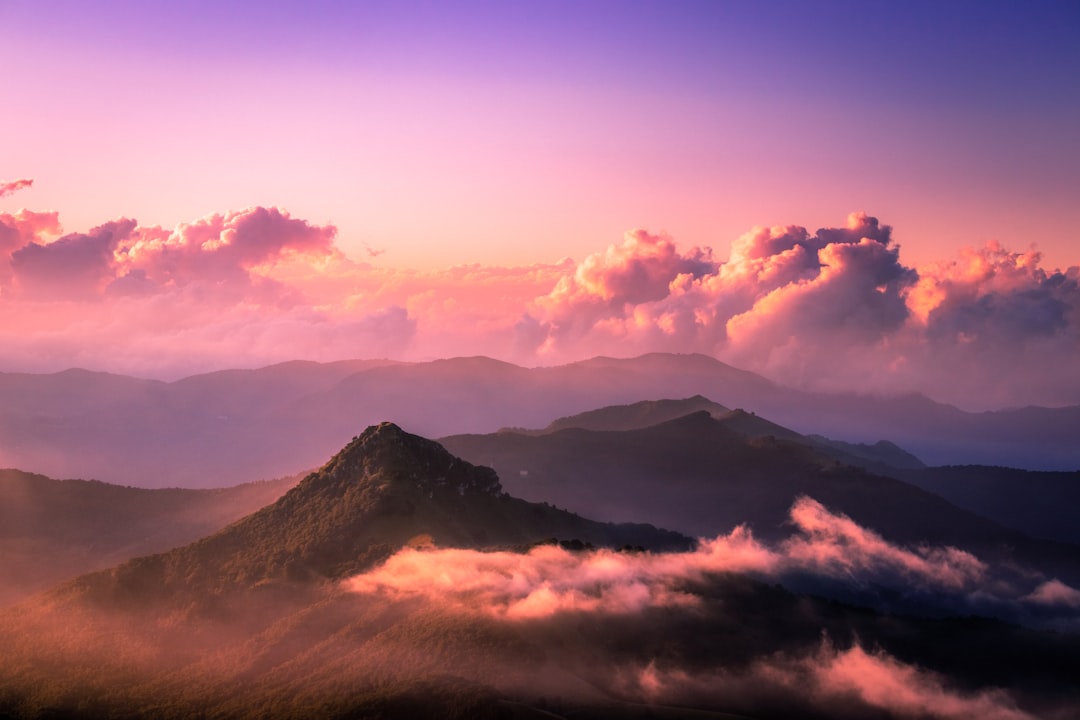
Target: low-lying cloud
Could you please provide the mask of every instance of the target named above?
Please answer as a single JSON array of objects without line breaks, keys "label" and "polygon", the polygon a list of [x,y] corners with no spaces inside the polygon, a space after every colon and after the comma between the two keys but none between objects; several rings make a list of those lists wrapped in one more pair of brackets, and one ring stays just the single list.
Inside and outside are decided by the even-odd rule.
[{"label": "low-lying cloud", "polygon": [[719,573],[749,573],[783,581],[819,577],[841,588],[889,588],[902,596],[974,610],[1010,609],[1010,618],[1025,608],[1040,610],[1053,606],[1066,611],[1080,604],[1080,592],[1055,579],[1021,588],[997,578],[989,566],[970,553],[953,547],[900,547],[842,515],[830,511],[812,498],[801,497],[793,504],[789,517],[795,531],[789,538],[772,546],[757,540],[745,525],[712,539],[701,539],[695,551],[680,553],[627,553],[603,549],[576,553],[557,546],[537,546],[527,553],[474,551],[465,549],[401,550],[376,569],[348,580],[345,585],[354,592],[421,597],[508,618],[537,618],[568,612],[591,613],[634,613],[650,607],[690,606],[699,602],[690,586]]},{"label": "low-lying cloud", "polygon": [[857,643],[841,651],[825,640],[816,652],[798,657],[778,656],[759,659],[749,670],[738,673],[720,669],[709,672],[691,672],[683,669],[663,667],[654,662],[630,675],[626,690],[639,692],[654,702],[675,704],[690,699],[699,703],[723,704],[737,697],[750,706],[767,698],[781,702],[785,693],[802,697],[836,718],[862,717],[885,710],[890,717],[959,720],[976,717],[991,720],[1033,720],[1034,716],[1020,709],[1008,693],[999,689],[985,689],[972,692],[953,689],[945,677],[898,660],[883,651],[869,652]]},{"label": "low-lying cloud", "polygon": [[[711,581],[723,582],[727,573],[747,573],[772,581],[817,575],[837,585],[888,587],[894,592],[963,598],[993,591],[997,602],[1018,605],[1072,604],[1080,593],[1057,580],[1044,581],[1027,595],[996,580],[990,567],[968,553],[952,548],[905,548],[893,544],[805,496],[791,507],[792,537],[770,546],[758,541],[746,526],[709,540],[701,540],[695,551],[678,553],[621,552],[609,550],[571,551],[555,545],[537,546],[526,553],[477,551],[462,549],[403,549],[373,570],[344,581],[343,586],[352,592],[394,600],[419,598],[455,613],[479,614],[517,625],[585,615],[596,621],[645,616],[652,611],[700,613],[726,606],[709,604]],[[1028,720],[1033,717],[1019,708],[1008,693],[998,689],[958,690],[943,675],[903,662],[881,650],[868,650],[856,640],[841,650],[826,638],[816,650],[792,649],[755,658],[749,666],[718,663],[689,665],[677,659],[661,658],[611,671],[615,694],[663,704],[687,704],[699,707],[805,706],[806,700],[833,717],[860,717],[882,710],[901,718],[994,718],[1000,720]]]},{"label": "low-lying cloud", "polygon": [[[162,377],[290,359],[330,360],[384,355],[406,361],[481,354],[529,365],[569,362],[597,355],[626,356],[655,351],[702,352],[802,389],[893,393],[918,391],[974,409],[1027,404],[1080,403],[1080,377],[1073,371],[1080,352],[1080,268],[1046,271],[1037,252],[1013,253],[995,242],[919,268],[905,266],[891,227],[864,213],[853,213],[843,226],[811,231],[796,225],[755,228],[733,242],[726,261],[706,246],[681,249],[674,238],[638,230],[585,259],[519,267],[459,266],[430,272],[386,267],[393,250],[353,261],[340,252],[336,228],[292,217],[282,209],[257,207],[199,218],[169,230],[121,218],[83,232],[63,233],[57,212],[0,212],[0,310],[19,319],[0,336],[0,361],[7,370],[54,371],[75,365]],[[254,346],[214,342],[242,323],[260,339]],[[12,193],[30,181],[14,181],[0,186]],[[383,334],[367,330],[396,317]],[[311,343],[324,335],[333,339],[326,346]],[[159,315],[163,301],[177,310]]]}]

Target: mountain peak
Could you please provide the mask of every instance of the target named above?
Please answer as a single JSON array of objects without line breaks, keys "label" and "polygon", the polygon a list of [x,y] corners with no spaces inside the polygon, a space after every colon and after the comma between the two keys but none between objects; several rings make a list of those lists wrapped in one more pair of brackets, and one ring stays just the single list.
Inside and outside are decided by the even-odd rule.
[{"label": "mountain peak", "polygon": [[390,421],[368,427],[348,444],[323,467],[316,477],[335,484],[355,482],[363,479],[393,486],[410,485],[429,492],[454,491],[461,495],[470,494],[499,495],[502,490],[496,473],[489,468],[474,466],[453,456],[438,443],[407,432]]}]

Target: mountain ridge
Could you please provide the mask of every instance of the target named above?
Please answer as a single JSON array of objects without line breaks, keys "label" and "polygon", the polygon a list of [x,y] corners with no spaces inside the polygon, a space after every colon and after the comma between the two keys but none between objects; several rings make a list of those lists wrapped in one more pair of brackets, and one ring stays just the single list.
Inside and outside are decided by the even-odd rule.
[{"label": "mountain ridge", "polygon": [[0,379],[0,465],[61,477],[94,477],[111,483],[151,487],[214,487],[295,473],[318,465],[352,438],[356,428],[390,417],[426,437],[491,432],[504,427],[543,427],[559,418],[608,406],[658,398],[708,397],[730,408],[742,408],[802,434],[817,434],[853,444],[891,441],[931,465],[956,464],[1002,465],[1033,470],[1075,470],[1080,468],[1080,406],[971,413],[915,395],[889,398],[808,392],[786,388],[703,355],[652,354],[630,359],[598,358],[565,365],[529,368],[478,356],[409,364],[375,360],[324,364],[303,362],[193,376],[169,383],[93,375],[85,382],[59,376],[7,375]]},{"label": "mountain ridge", "polygon": [[386,422],[369,427],[315,472],[308,475],[275,502],[209,536],[167,552],[133,559],[114,568],[68,582],[65,592],[91,593],[105,600],[125,603],[182,599],[199,604],[237,588],[258,589],[341,579],[369,568],[418,537],[445,547],[525,546],[554,536],[600,545],[684,549],[694,544],[690,538],[643,523],[612,524],[592,521],[558,508],[523,501],[505,494],[494,470],[456,458],[438,443],[406,432],[395,424]]}]

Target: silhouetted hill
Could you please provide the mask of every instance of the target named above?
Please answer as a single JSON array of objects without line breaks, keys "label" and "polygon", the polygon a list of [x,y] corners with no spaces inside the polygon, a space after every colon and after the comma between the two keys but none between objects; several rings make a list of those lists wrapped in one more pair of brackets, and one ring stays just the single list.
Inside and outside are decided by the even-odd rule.
[{"label": "silhouetted hill", "polygon": [[526,430],[522,431],[531,434],[545,434],[568,428],[576,428],[596,430],[627,430],[646,427],[687,415],[692,412],[706,411],[715,417],[728,414],[730,410],[699,395],[678,400],[665,399],[659,400],[646,400],[628,405],[609,406],[557,419],[541,430],[532,431]]},{"label": "silhouetted hill", "polygon": [[609,524],[592,521],[563,510],[514,498],[504,494],[495,471],[457,459],[436,442],[405,432],[391,422],[369,427],[316,472],[309,475],[275,502],[213,535],[167,553],[134,559],[113,570],[76,581],[76,585],[101,593],[143,601],[150,597],[207,596],[269,583],[296,583],[341,578],[364,570],[420,536],[447,547],[490,547],[523,546],[552,537],[606,546],[640,546],[656,549],[682,549],[692,544],[689,538],[645,524]]},{"label": "silhouetted hill", "polygon": [[690,398],[643,401],[627,405],[614,405],[559,419],[540,430],[504,427],[502,431],[534,435],[549,434],[563,429],[574,428],[594,430],[630,430],[646,428],[704,410],[728,428],[747,438],[771,437],[792,440],[814,447],[829,456],[842,462],[878,472],[895,468],[920,468],[926,466],[917,458],[889,441],[879,441],[873,445],[849,443],[833,440],[817,435],[804,436],[750,412],[741,409],[731,410],[699,395]]},{"label": "silhouetted hill", "polygon": [[789,533],[788,511],[797,496],[808,495],[894,541],[907,544],[953,545],[1002,562],[1020,561],[1050,573],[1080,579],[1080,547],[1036,540],[952,505],[944,499],[909,484],[842,463],[803,442],[770,436],[749,437],[728,427],[725,420],[703,411],[651,427],[627,431],[562,430],[541,436],[509,432],[445,437],[440,441],[456,455],[496,468],[510,493],[531,500],[540,498],[602,520],[639,521],[645,519],[698,536],[713,536],[749,522],[757,535],[777,539]]},{"label": "silhouetted hill", "polygon": [[70,577],[117,564],[133,557],[158,552],[198,540],[276,500],[300,478],[292,477],[214,490],[148,489],[117,486],[95,481],[55,480],[39,475],[8,469],[0,470],[0,587],[0,605],[8,604]]}]

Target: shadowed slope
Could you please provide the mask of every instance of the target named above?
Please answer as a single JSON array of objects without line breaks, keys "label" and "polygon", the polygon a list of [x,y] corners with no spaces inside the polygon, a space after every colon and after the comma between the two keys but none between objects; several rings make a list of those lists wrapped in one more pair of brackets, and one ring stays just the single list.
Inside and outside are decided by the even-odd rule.
[{"label": "shadowed slope", "polygon": [[390,422],[368,428],[315,473],[308,476],[275,503],[198,542],[166,553],[132,560],[111,571],[80,579],[75,583],[116,598],[129,600],[215,594],[233,589],[341,578],[368,568],[418,536],[427,535],[436,545],[463,547],[526,545],[553,536],[601,545],[638,545],[658,549],[686,548],[690,539],[646,525],[613,525],[587,520],[571,513],[505,496],[494,470],[457,459],[436,442],[405,432]]},{"label": "shadowed slope", "polygon": [[11,603],[65,579],[120,563],[133,557],[155,553],[195,541],[275,501],[301,478],[295,476],[213,490],[132,488],[85,480],[56,480],[39,475],[6,469],[0,471],[0,552],[0,605]]},{"label": "shadowed slope", "polygon": [[750,438],[703,411],[647,428],[617,432],[568,429],[536,437],[510,432],[442,438],[447,448],[467,459],[492,465],[504,477],[508,491],[528,499],[543,498],[581,513],[607,520],[638,520],[645,519],[702,537],[728,532],[736,525],[749,522],[757,536],[776,539],[789,534],[788,511],[797,496],[808,495],[892,540],[906,544],[951,545],[969,550],[986,559],[1009,563],[1019,561],[1063,578],[1080,578],[1080,548],[1036,540],[960,509],[941,498],[906,483],[842,463],[801,442],[769,436]]}]

